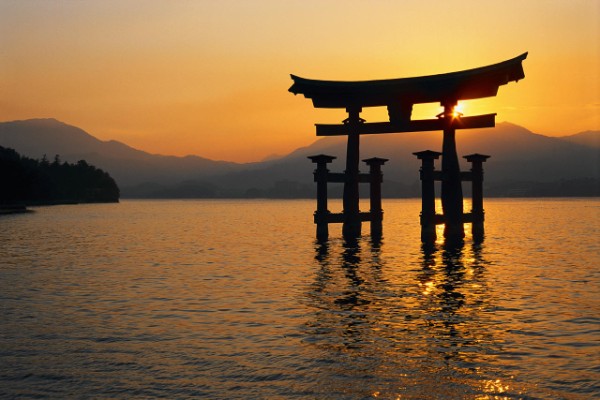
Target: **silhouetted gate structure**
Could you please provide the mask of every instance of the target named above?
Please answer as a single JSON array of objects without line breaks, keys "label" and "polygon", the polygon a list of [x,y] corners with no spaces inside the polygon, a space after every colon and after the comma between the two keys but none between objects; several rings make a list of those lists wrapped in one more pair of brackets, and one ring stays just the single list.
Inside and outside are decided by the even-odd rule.
[{"label": "silhouetted gate structure", "polygon": [[[464,222],[473,223],[474,237],[483,237],[482,164],[489,156],[475,154],[465,157],[473,164],[470,173],[461,173],[456,148],[455,133],[456,129],[495,127],[495,113],[466,117],[456,113],[454,109],[458,101],[496,96],[499,86],[525,78],[522,62],[527,56],[526,52],[517,57],[497,64],[468,70],[430,76],[370,81],[331,81],[307,79],[291,75],[294,82],[289,91],[311,99],[315,108],[344,108],[349,116],[340,124],[316,124],[316,136],[348,135],[346,161],[346,169],[343,174],[330,174],[325,165],[334,158],[324,155],[311,157],[318,166],[314,176],[318,186],[318,205],[315,217],[318,238],[322,239],[327,236],[327,223],[343,222],[343,236],[349,238],[361,235],[361,221],[371,220],[372,230],[381,234],[381,221],[383,212],[372,208],[370,213],[361,213],[359,209],[359,182],[382,178],[380,167],[386,160],[378,163],[379,178],[366,178],[359,171],[359,152],[360,135],[443,130],[442,153],[428,151],[416,153],[423,163],[421,170],[423,205],[421,214],[422,240],[428,241],[436,239],[435,224],[444,224],[444,237],[448,240],[462,239],[464,235]],[[332,214],[327,209],[326,182],[344,182],[343,214]],[[436,119],[411,120],[413,104],[439,102],[445,109]],[[368,123],[359,116],[363,107],[387,106],[389,122]],[[473,185],[473,211],[467,215],[463,213],[462,180],[471,180]],[[433,183],[436,179],[441,182],[442,215],[435,215],[435,196]],[[432,162],[442,155],[442,167],[440,173],[434,170]],[[379,194],[371,192],[371,204],[381,202]]]}]

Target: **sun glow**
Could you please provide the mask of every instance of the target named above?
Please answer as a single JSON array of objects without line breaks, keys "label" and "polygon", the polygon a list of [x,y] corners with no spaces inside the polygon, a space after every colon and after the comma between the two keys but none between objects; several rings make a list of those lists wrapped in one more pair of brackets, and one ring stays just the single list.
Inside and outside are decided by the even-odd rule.
[{"label": "sun glow", "polygon": [[[0,1],[2,61],[1,66],[0,121],[50,117],[78,127],[103,140],[117,140],[151,153],[185,156],[191,154],[240,162],[257,161],[271,154],[285,154],[316,141],[313,123],[339,123],[346,115],[333,109],[315,111],[311,105],[288,92],[291,73],[312,79],[358,81],[441,75],[491,65],[528,50],[532,52],[524,64],[525,80],[501,87],[497,97],[465,100],[469,115],[497,112],[499,121],[509,121],[541,134],[561,136],[599,128],[598,101],[598,1],[579,0],[567,2],[519,1],[518,12],[507,12],[505,1],[435,3],[418,1],[388,2],[367,9],[357,2],[332,1],[321,4],[317,16],[309,2],[264,0],[259,2],[165,2],[149,0],[141,11],[136,2],[54,2]],[[412,119],[431,119],[444,111],[438,102],[413,105]],[[364,109],[366,121],[386,121],[387,107],[373,107],[373,117]],[[441,33],[454,43],[469,42],[470,46],[437,46]],[[363,29],[357,30],[346,21],[363,20]],[[398,48],[398,38],[413,37]],[[398,15],[404,15],[403,23],[397,23]],[[578,71],[558,75],[555,71]]]},{"label": "sun glow", "polygon": [[[438,104],[436,105],[438,112],[436,116],[438,118],[448,118],[449,115],[452,119],[461,118],[463,114],[465,107],[464,103],[457,103],[452,109],[452,111],[448,115],[446,107],[442,104]],[[426,110],[422,107],[418,107],[422,111]],[[433,104],[432,102],[427,104]]]},{"label": "sun glow", "polygon": [[452,113],[452,117],[454,118],[458,118],[462,116],[464,112],[464,104],[460,103],[458,103],[453,109]]}]

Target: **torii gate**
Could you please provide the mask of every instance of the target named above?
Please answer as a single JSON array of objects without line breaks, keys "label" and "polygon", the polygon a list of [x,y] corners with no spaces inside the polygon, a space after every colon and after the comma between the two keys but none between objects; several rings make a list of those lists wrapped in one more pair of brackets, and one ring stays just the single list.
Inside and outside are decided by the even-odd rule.
[{"label": "torii gate", "polygon": [[[361,178],[359,171],[359,146],[361,134],[375,134],[443,130],[441,185],[441,197],[443,210],[444,236],[448,239],[464,238],[463,218],[463,201],[461,177],[455,139],[455,129],[495,127],[495,113],[466,117],[455,115],[454,108],[458,101],[496,96],[499,86],[525,78],[522,62],[529,53],[523,53],[517,57],[500,63],[473,69],[436,75],[396,79],[363,81],[330,81],[306,79],[291,74],[294,83],[288,90],[295,94],[302,94],[307,98],[311,99],[315,108],[345,108],[349,116],[340,124],[316,124],[316,136],[348,135],[343,200],[343,234],[346,238],[359,236],[361,232],[361,214],[359,210],[359,194],[358,185]],[[439,102],[445,109],[436,119],[411,120],[413,104]],[[366,123],[360,116],[361,108],[384,106],[388,108],[389,122]]]}]

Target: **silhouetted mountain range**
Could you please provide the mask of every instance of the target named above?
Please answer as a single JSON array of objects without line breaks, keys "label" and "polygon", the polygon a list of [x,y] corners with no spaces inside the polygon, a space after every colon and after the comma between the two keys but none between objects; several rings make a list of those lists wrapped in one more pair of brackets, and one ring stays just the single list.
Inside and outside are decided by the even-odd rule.
[{"label": "silhouetted mountain range", "polygon": [[[12,148],[29,157],[40,158],[45,154],[50,158],[57,154],[65,161],[74,162],[83,159],[109,172],[120,186],[122,197],[188,198],[193,197],[314,197],[315,187],[312,178],[313,164],[305,157],[322,153],[339,157],[329,167],[334,172],[342,172],[344,168],[346,137],[322,138],[283,157],[257,163],[242,164],[210,160],[195,156],[180,157],[156,155],[137,150],[117,141],[100,141],[82,130],[53,119],[35,119],[0,123],[0,145]],[[491,196],[600,196],[600,132],[596,131],[558,138],[535,134],[522,127],[508,123],[499,123],[496,128],[457,131],[458,156],[474,153],[488,154],[492,156],[485,165],[485,194]],[[406,197],[419,196],[419,172],[420,163],[411,153],[427,149],[441,151],[442,132],[419,132],[361,136],[361,158],[380,157],[391,159],[384,167],[384,197]],[[341,184],[331,184],[331,195],[340,195]],[[469,170],[466,161],[460,168]]]},{"label": "silhouetted mountain range", "polygon": [[53,119],[33,119],[0,123],[0,146],[12,148],[24,155],[34,158],[41,158],[45,153],[49,159],[58,153],[63,161],[76,162],[82,159],[107,171],[114,177],[120,187],[125,187],[147,182],[166,184],[242,169],[242,165],[230,162],[214,161],[195,156],[180,157],[157,155],[138,150],[117,141],[101,141],[81,129]]},{"label": "silhouetted mountain range", "polygon": [[598,131],[586,131],[574,135],[561,137],[561,139],[571,142],[596,148],[600,150],[600,135]]}]

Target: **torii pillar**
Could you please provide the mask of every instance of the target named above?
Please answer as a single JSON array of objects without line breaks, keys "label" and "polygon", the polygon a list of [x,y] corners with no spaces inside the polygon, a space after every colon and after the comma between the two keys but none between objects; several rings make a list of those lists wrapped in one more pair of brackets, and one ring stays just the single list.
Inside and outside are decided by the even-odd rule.
[{"label": "torii pillar", "polygon": [[444,122],[442,152],[442,172],[441,199],[443,211],[445,217],[444,238],[454,240],[461,240],[465,237],[463,225],[463,198],[460,169],[456,146],[455,133],[455,129],[452,123],[455,116],[454,109],[456,105],[456,101],[443,102],[444,110],[442,116]]},{"label": "torii pillar", "polygon": [[317,184],[317,209],[314,215],[314,219],[317,226],[316,236],[319,241],[327,240],[329,232],[328,229],[328,220],[330,213],[328,209],[328,203],[327,184],[329,171],[326,165],[330,163],[337,157],[320,154],[322,155],[311,156],[307,157],[318,166],[314,172],[314,180]]},{"label": "torii pillar", "polygon": [[422,209],[420,217],[421,229],[421,238],[422,242],[433,242],[437,239],[436,226],[435,195],[435,173],[434,160],[438,159],[442,153],[429,150],[413,153],[418,159],[422,161],[422,165],[420,171],[422,202]]},{"label": "torii pillar", "polygon": [[383,174],[381,168],[389,159],[374,157],[363,160],[370,168],[369,174],[370,192],[370,210],[371,232],[371,236],[375,238],[379,237],[380,238],[382,234],[382,227],[383,213],[381,195],[381,187]]},{"label": "torii pillar", "polygon": [[346,169],[345,171],[346,179],[344,183],[343,200],[343,209],[344,219],[342,231],[345,238],[354,238],[361,235],[361,222],[359,204],[359,169],[360,149],[359,151],[360,135],[359,130],[360,124],[364,122],[360,117],[361,107],[352,106],[354,107],[347,107],[348,117],[344,122],[348,130],[346,162]]},{"label": "torii pillar", "polygon": [[484,235],[484,219],[483,196],[483,169],[482,164],[491,156],[475,153],[464,157],[467,161],[471,163],[472,195],[472,208],[471,212],[472,216],[472,235],[475,242],[482,242]]}]

